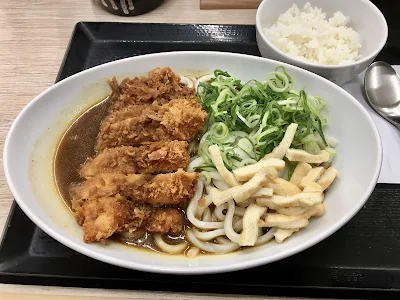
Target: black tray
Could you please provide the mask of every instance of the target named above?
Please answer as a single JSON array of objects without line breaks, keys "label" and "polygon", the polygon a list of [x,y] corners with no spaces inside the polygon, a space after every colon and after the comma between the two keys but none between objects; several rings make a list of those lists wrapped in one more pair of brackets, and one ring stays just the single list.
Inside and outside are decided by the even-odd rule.
[{"label": "black tray", "polygon": [[[113,288],[201,292],[322,297],[371,298],[400,298],[400,185],[378,184],[364,208],[345,226],[332,236],[315,246],[299,254],[272,264],[244,271],[213,275],[197,276],[183,276],[161,275],[133,271],[113,266],[91,259],[69,249],[52,239],[32,223],[16,204],[12,208],[0,251],[0,282],[7,283]],[[155,24],[87,23],[79,23],[76,27],[57,80],[60,80],[87,68],[121,58],[156,52],[180,50],[214,50],[235,52],[259,55],[255,40],[255,26],[221,25],[177,25]],[[400,53],[397,48],[397,38],[392,36],[379,58],[393,64],[400,64]]]}]

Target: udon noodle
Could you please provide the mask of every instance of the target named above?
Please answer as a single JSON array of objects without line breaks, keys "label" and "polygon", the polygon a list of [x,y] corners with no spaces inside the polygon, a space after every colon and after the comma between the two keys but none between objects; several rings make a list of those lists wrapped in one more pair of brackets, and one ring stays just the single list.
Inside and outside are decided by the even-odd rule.
[{"label": "udon noodle", "polygon": [[[217,207],[213,206],[211,198],[207,194],[207,190],[214,186],[212,181],[207,183],[203,175],[198,182],[197,190],[187,209],[187,217],[190,222],[194,226],[186,232],[187,239],[194,245],[200,249],[212,253],[225,253],[234,251],[242,247],[239,245],[240,237],[240,232],[243,228],[243,219],[245,208],[235,205],[234,199]],[[256,244],[256,246],[262,245],[268,242],[274,237],[275,229],[269,229],[265,234],[260,227]],[[219,189],[224,190],[229,187],[222,189],[219,185]]]},{"label": "udon noodle", "polygon": [[[212,200],[208,195],[212,187],[216,187],[220,190],[225,190],[230,187],[224,180],[217,170],[211,170],[202,172],[198,182],[195,195],[191,200],[185,214],[192,226],[186,232],[186,238],[196,247],[191,247],[186,253],[187,256],[192,257],[199,254],[199,249],[209,253],[219,254],[232,252],[240,248],[239,242],[240,238],[240,233],[243,229],[243,218],[245,210],[252,202],[236,205],[233,199],[217,207],[212,204]],[[160,235],[155,235],[155,241],[158,247],[164,252],[174,254],[183,252],[188,246],[186,242],[174,245],[169,244],[163,240]],[[263,245],[272,240],[277,229],[270,229],[265,232],[260,228],[258,231],[257,246]],[[181,75],[181,82],[188,86],[197,88],[199,83],[210,80],[214,75],[206,75],[201,77],[193,83],[193,79]],[[195,171],[196,165],[200,165],[203,161],[201,157],[195,156],[186,170],[190,172]]]},{"label": "udon noodle", "polygon": [[[220,192],[226,191],[242,184],[235,180],[235,176],[224,167],[215,169],[216,161],[213,160],[214,166],[204,167],[205,159],[200,155],[193,155],[186,171],[193,172],[201,167],[201,175],[198,181],[195,195],[191,200],[186,211],[186,216],[190,224],[186,231],[185,237],[192,246],[185,252],[187,256],[194,257],[202,251],[207,253],[220,254],[232,252],[246,245],[253,246],[260,246],[269,242],[277,235],[276,240],[281,241],[300,229],[296,228],[288,229],[272,226],[260,226],[260,220],[265,219],[268,211],[276,212],[277,208],[271,204],[270,207],[259,206],[255,197],[247,197],[242,201],[229,200],[221,204],[213,202],[212,191],[216,189]],[[285,165],[283,158],[293,140],[297,124],[292,125],[280,144],[268,156],[272,165],[276,163]],[[307,218],[323,214],[323,203],[321,208],[316,202],[304,207],[296,207],[292,210],[285,207],[277,211],[290,214],[294,211],[306,214]],[[169,245],[158,235],[155,240],[160,249],[169,253],[182,253],[189,245],[185,242],[175,245]],[[209,81],[214,75],[206,75],[194,81],[181,75],[182,83],[198,88],[200,83]],[[235,169],[254,164],[258,161],[250,157],[242,157],[241,162],[236,165]],[[278,188],[276,192],[281,193],[286,188],[291,187],[289,181],[282,180],[273,186]],[[273,196],[273,188],[258,188],[259,197],[268,197]],[[314,183],[307,183],[304,192],[319,192],[323,188],[315,187]],[[278,169],[279,174],[287,178],[287,170]],[[220,132],[223,136],[225,128],[222,126],[213,132]],[[200,139],[201,144],[207,137],[208,131]],[[244,137],[244,133],[236,132],[237,137]],[[198,146],[192,145],[193,151],[198,150]],[[301,191],[298,187],[294,186],[297,193]],[[327,181],[333,182],[334,176]],[[211,147],[207,151],[212,155]],[[286,191],[290,193],[284,196],[291,196],[290,191]],[[307,169],[304,174],[307,174],[310,169]],[[221,156],[220,161],[224,164]],[[313,180],[318,180],[317,176]],[[278,186],[283,183],[283,187]]]}]

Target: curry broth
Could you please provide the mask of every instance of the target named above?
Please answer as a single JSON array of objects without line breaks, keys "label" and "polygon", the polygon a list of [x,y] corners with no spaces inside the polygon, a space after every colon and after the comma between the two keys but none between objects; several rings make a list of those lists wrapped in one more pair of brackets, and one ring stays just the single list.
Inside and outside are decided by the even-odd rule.
[{"label": "curry broth", "polygon": [[100,124],[107,114],[111,101],[106,101],[110,98],[108,97],[103,100],[86,111],[74,121],[72,125],[67,129],[60,141],[54,159],[54,175],[57,188],[59,192],[70,209],[71,207],[71,201],[69,192],[70,183],[83,181],[79,174],[79,168],[87,159],[87,158],[95,155],[95,146],[96,140],[99,130]]}]

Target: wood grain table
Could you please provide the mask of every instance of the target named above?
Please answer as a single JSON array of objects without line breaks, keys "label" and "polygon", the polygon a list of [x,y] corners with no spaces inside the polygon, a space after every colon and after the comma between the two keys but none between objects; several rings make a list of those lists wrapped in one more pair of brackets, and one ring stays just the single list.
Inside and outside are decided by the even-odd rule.
[{"label": "wood grain table", "polygon": [[[159,8],[143,16],[129,17],[120,17],[112,15],[102,10],[94,0],[0,0],[0,7],[0,118],[0,147],[3,151],[4,141],[10,125],[21,109],[39,93],[53,84],[74,26],[78,21],[150,22],[171,23],[190,23],[255,24],[255,10],[199,10],[199,0],[167,0]],[[131,291],[119,291],[52,287],[26,286],[0,284],[0,299],[37,300],[98,299],[96,300],[114,299],[206,299],[205,295]],[[3,230],[13,199],[4,178],[3,168],[0,170],[0,233]],[[226,296],[208,295],[213,299],[261,299],[261,297]]]}]

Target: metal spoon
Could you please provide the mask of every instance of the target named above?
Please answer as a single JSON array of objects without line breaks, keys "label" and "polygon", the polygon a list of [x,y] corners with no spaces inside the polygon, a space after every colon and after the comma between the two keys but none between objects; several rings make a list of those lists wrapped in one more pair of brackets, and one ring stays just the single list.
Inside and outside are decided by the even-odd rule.
[{"label": "metal spoon", "polygon": [[367,98],[369,104],[375,111],[392,124],[400,131],[400,79],[394,69],[389,64],[379,61],[370,65],[365,73],[364,86]]}]

